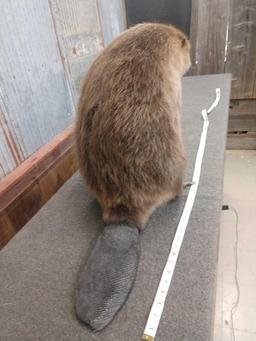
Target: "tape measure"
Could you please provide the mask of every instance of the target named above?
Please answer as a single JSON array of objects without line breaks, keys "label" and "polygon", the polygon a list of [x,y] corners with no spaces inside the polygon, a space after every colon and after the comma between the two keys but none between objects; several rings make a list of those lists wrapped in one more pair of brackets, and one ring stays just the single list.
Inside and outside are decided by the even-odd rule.
[{"label": "tape measure", "polygon": [[209,124],[209,120],[208,116],[213,109],[218,105],[220,98],[220,89],[216,88],[216,98],[208,110],[203,109],[201,113],[204,121],[201,134],[200,141],[197,153],[192,180],[193,184],[190,188],[185,205],[175,235],[167,261],[163,271],[149,315],[142,338],[145,341],[154,341],[161,317],[167,295],[171,282],[178,257],[182,243],[196,196],[200,178],[202,164],[206,143]]}]

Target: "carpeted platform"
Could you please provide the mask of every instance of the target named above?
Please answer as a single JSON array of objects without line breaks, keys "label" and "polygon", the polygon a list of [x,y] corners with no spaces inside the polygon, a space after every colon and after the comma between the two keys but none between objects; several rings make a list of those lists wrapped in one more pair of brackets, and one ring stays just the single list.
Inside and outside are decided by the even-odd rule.
[{"label": "carpeted platform", "polygon": [[[34,341],[39,340],[82,341],[133,341],[140,340],[161,274],[167,258],[178,221],[184,205],[186,193],[179,199],[157,210],[153,215],[142,236],[142,253],[135,285],[126,304],[107,328],[98,333],[93,333],[76,319],[74,307],[74,293],[80,268],[88,256],[102,228],[100,209],[95,201],[87,194],[80,176],[76,173],[59,191],[9,243],[0,253],[0,341]],[[188,159],[187,182],[191,179],[202,126],[201,109],[210,105],[215,97],[215,87],[221,87],[221,99],[219,105],[210,116],[210,124],[199,189],[179,257],[156,338],[157,341],[204,341],[211,340],[214,313],[215,283],[218,248],[219,222],[221,208],[223,168],[229,103],[230,75],[214,75],[212,76],[186,77],[183,82],[183,132]]]}]

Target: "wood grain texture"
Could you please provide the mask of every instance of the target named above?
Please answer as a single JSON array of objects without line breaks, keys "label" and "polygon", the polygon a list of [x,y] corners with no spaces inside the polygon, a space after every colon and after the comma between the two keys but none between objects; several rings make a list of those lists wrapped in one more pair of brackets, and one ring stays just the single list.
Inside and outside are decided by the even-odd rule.
[{"label": "wood grain texture", "polygon": [[256,115],[256,99],[234,99],[230,101],[230,112],[231,114],[236,113],[255,113]]},{"label": "wood grain texture", "polygon": [[4,209],[17,197],[23,192],[25,188],[29,187],[41,174],[47,171],[56,161],[59,158],[69,149],[73,146],[73,125],[71,125],[62,132],[56,136],[47,144],[42,147],[36,152],[33,154],[11,173],[6,176],[0,180],[0,210]]},{"label": "wood grain texture", "polygon": [[254,132],[247,132],[249,133],[241,134],[235,134],[229,133],[227,139],[227,149],[236,149],[255,150],[256,148],[256,133]]},{"label": "wood grain texture", "polygon": [[199,75],[207,73],[207,65],[206,60],[208,60],[208,46],[209,26],[210,14],[211,14],[209,10],[211,1],[209,0],[193,0],[192,3],[191,21],[190,34],[190,38],[192,46],[191,49],[191,68],[189,72],[190,75]]},{"label": "wood grain texture", "polygon": [[192,52],[191,56],[192,62],[192,67],[189,74],[194,75],[218,73],[223,73],[226,56],[225,54],[228,36],[230,12],[230,0],[192,0],[191,30],[190,38],[192,45]]},{"label": "wood grain texture", "polygon": [[0,181],[0,248],[6,244],[15,234],[50,198],[68,179],[78,168],[73,145],[73,127],[71,126],[52,140],[45,146],[33,155],[20,166],[10,174]]},{"label": "wood grain texture", "polygon": [[195,75],[227,72],[233,75],[232,83],[231,98],[237,99],[248,98],[256,98],[256,65],[255,61],[256,49],[256,5],[255,0],[192,0],[191,36],[190,37],[192,45],[191,57],[192,61],[192,66],[189,75]]},{"label": "wood grain texture", "polygon": [[256,99],[247,99],[241,100],[235,99],[237,100],[231,100],[230,107],[229,121],[228,130],[230,132],[242,132],[246,131],[251,132],[256,132]]},{"label": "wood grain texture", "polygon": [[208,53],[207,66],[206,68],[207,74],[212,73],[223,73],[225,69],[225,65],[227,58],[228,51],[227,51],[229,35],[230,6],[230,0],[213,0],[210,2],[210,6],[208,10],[210,13],[209,19],[208,44]]},{"label": "wood grain texture", "polygon": [[255,79],[256,81],[256,65],[255,61],[256,49],[256,5],[255,0],[232,0],[232,6],[231,17],[232,21],[230,35],[230,41],[229,62],[226,67],[226,72],[232,72],[233,76],[232,87],[232,98],[256,98]]},{"label": "wood grain texture", "polygon": [[0,214],[0,249],[16,234],[16,230],[6,211],[1,211]]},{"label": "wood grain texture", "polygon": [[230,115],[229,117],[228,132],[245,132],[243,131],[252,132],[256,132],[256,114],[246,113],[242,113],[244,114],[238,114]]}]

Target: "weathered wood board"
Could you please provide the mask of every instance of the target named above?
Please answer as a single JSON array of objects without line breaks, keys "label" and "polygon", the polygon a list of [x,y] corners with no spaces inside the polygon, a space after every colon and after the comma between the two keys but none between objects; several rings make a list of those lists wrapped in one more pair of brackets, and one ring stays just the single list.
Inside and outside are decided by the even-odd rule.
[{"label": "weathered wood board", "polygon": [[26,222],[30,220],[33,216],[68,179],[78,168],[73,143],[73,126],[71,125],[32,155],[12,172],[0,180],[0,248],[6,244]]},{"label": "weathered wood board", "polygon": [[255,150],[256,148],[256,133],[254,132],[248,132],[243,134],[237,133],[238,134],[229,133],[227,139],[227,149],[236,149]]},{"label": "weathered wood board", "polygon": [[231,97],[233,99],[256,98],[256,62],[255,58],[256,54],[256,0],[192,0],[192,12],[190,36],[192,44],[192,50],[191,54],[192,60],[192,67],[189,74],[193,75],[219,73],[227,72],[233,74]]},{"label": "weathered wood board", "polygon": [[256,132],[256,99],[246,99],[242,100],[231,100],[230,107],[229,122],[228,131],[231,132]]}]

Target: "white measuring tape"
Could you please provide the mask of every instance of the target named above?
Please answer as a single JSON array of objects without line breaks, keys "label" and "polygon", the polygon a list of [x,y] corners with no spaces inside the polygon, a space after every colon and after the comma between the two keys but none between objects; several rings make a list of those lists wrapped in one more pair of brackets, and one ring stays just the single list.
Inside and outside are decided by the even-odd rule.
[{"label": "white measuring tape", "polygon": [[202,164],[206,142],[209,123],[208,114],[218,105],[220,98],[220,89],[216,88],[216,98],[208,110],[204,109],[202,111],[202,116],[204,121],[199,145],[196,158],[192,182],[194,183],[190,188],[182,215],[179,222],[176,232],[166,264],[164,268],[156,294],[150,312],[144,331],[142,338],[142,340],[149,341],[153,341],[155,337],[161,317],[169,288],[172,280],[173,274],[187,226],[193,206],[198,188]]}]

